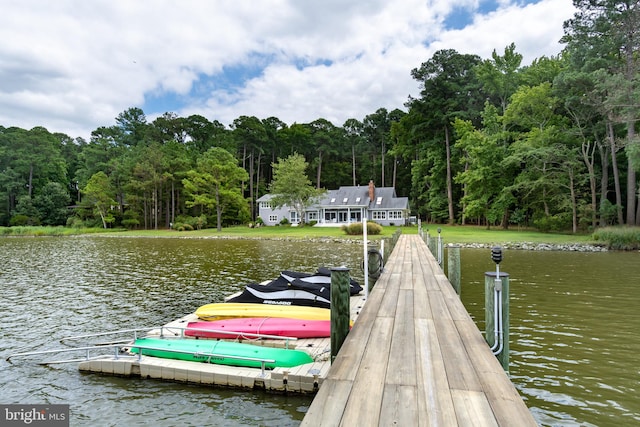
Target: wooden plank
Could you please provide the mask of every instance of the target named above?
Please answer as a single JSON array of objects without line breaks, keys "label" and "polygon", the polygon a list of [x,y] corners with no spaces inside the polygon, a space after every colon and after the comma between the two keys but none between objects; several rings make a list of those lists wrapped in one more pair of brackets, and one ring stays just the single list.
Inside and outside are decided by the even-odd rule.
[{"label": "wooden plank", "polygon": [[[384,299],[381,303],[375,316],[388,316],[392,317],[395,313],[396,308],[395,303],[397,298],[400,281],[402,280],[400,273],[402,270],[402,266],[400,263],[396,263],[389,269],[385,271],[379,280],[386,282]],[[376,284],[374,291],[377,286]]]},{"label": "wooden plank", "polygon": [[458,334],[456,326],[450,316],[445,303],[440,292],[429,292],[430,304],[434,314],[434,323],[436,327],[438,339],[443,357],[446,371],[449,381],[449,385],[452,389],[456,389],[480,391],[482,390],[479,380],[471,362],[471,359]]},{"label": "wooden plank", "polygon": [[374,287],[363,307],[346,340],[343,344],[342,348],[334,360],[328,378],[347,380],[353,380],[355,376],[364,351],[370,338],[371,330],[373,326],[385,293],[385,289],[378,289]]},{"label": "wooden plank", "polygon": [[467,352],[474,355],[474,365],[478,374],[487,374],[494,376],[507,378],[506,375],[502,376],[504,370],[497,359],[491,352],[482,334],[472,322],[462,321],[455,321],[457,332],[459,334]]},{"label": "wooden plank", "polygon": [[419,426],[451,426],[456,425],[456,415],[446,374],[442,354],[440,350],[433,320],[421,319],[416,319],[415,323],[416,333],[416,345],[418,364],[417,374],[418,380]]},{"label": "wooden plank", "polygon": [[424,280],[421,280],[418,284],[416,282],[413,290],[414,296],[414,318],[429,319],[433,319],[433,314],[429,302],[427,289]]},{"label": "wooden plank", "polygon": [[419,269],[420,273],[423,277],[425,286],[428,291],[440,291],[440,286],[435,276],[440,270],[440,269],[432,255],[430,253],[426,253],[426,258],[421,258],[423,261],[417,266],[415,268]]},{"label": "wooden plank", "polygon": [[386,380],[386,384],[408,385],[415,386],[416,382],[416,356],[413,350],[415,347],[415,333],[413,319],[413,292],[408,290],[400,290],[397,302],[397,313],[394,324],[390,350],[389,363],[387,367]]},{"label": "wooden plank", "polygon": [[343,414],[344,404],[347,400],[352,386],[352,381],[335,380],[333,381],[325,381],[320,388],[306,414],[300,426],[303,427],[319,426],[324,427],[339,427]]},{"label": "wooden plank", "polygon": [[390,281],[389,285],[385,290],[385,294],[384,298],[381,303],[376,316],[379,317],[394,317],[396,312],[396,303],[398,296],[399,288],[399,284],[402,278],[403,277],[399,274],[393,272],[388,276],[390,277],[389,281]]},{"label": "wooden plank", "polygon": [[385,297],[386,289],[374,287],[371,293],[369,293],[367,301],[361,301],[361,308],[358,314],[358,318],[354,324],[356,324],[363,317],[363,323],[370,323],[377,315],[380,305]]},{"label": "wooden plank", "polygon": [[332,379],[353,381],[355,377],[363,355],[363,349],[367,347],[371,334],[373,322],[363,322],[359,321],[354,325],[349,334],[341,349],[333,362],[327,378]]},{"label": "wooden plank", "polygon": [[397,244],[388,258],[385,263],[384,272],[402,271],[403,267],[404,258],[404,254],[407,247],[405,242],[401,240],[398,240]]},{"label": "wooden plank", "polygon": [[[516,425],[524,427],[534,427],[538,425],[529,409],[527,407],[520,396],[515,396],[511,393],[509,393],[507,388],[501,387],[485,388],[485,393],[497,420],[499,425],[505,427]],[[489,383],[487,387],[492,387]]]},{"label": "wooden plank", "polygon": [[[478,329],[473,320],[464,306],[461,302],[459,296],[455,292],[452,286],[447,281],[446,286],[441,287],[445,303],[450,314],[451,318],[457,321],[461,321],[470,322],[474,326],[477,331]],[[446,289],[447,287],[451,288],[450,291]]]},{"label": "wooden plank", "polygon": [[479,427],[498,427],[497,421],[484,393],[471,391],[456,390],[452,390],[452,397],[456,411],[458,426]]},{"label": "wooden plank", "polygon": [[397,272],[397,273],[402,275],[402,279],[400,282],[400,289],[412,289],[415,285],[414,277],[412,272],[414,264],[413,259],[413,255],[415,252],[415,242],[411,239],[407,239],[408,244],[407,246],[407,250],[403,256],[402,270]]},{"label": "wooden plank", "polygon": [[393,319],[382,317],[377,317],[374,324],[369,344],[365,350],[362,360],[357,372],[349,398],[346,404],[341,426],[374,426],[378,425],[381,410],[384,384],[393,327]]},{"label": "wooden plank", "polygon": [[456,322],[458,332],[468,352],[474,355],[474,368],[488,400],[496,415],[499,425],[506,426],[517,424],[524,426],[533,426],[538,425],[513,384],[509,379],[499,362],[491,352],[484,338],[477,329],[469,326],[468,322]]},{"label": "wooden plank", "polygon": [[[427,290],[427,283],[428,277],[423,270],[419,264],[414,264],[410,270],[412,286],[414,290],[417,289],[422,289]],[[418,259],[416,262],[420,262]]]},{"label": "wooden plank", "polygon": [[417,387],[411,386],[392,384],[385,384],[382,403],[382,408],[378,425],[381,426],[419,426],[417,398]]}]

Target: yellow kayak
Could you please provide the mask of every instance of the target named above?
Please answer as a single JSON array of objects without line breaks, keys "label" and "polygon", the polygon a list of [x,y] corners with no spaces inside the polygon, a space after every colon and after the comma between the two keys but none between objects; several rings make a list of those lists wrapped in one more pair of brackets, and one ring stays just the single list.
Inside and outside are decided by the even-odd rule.
[{"label": "yellow kayak", "polygon": [[212,303],[200,307],[194,312],[200,319],[207,320],[217,320],[243,317],[248,318],[268,317],[271,318],[286,318],[310,320],[330,320],[330,309],[305,306],[283,305],[278,305],[251,303]]}]

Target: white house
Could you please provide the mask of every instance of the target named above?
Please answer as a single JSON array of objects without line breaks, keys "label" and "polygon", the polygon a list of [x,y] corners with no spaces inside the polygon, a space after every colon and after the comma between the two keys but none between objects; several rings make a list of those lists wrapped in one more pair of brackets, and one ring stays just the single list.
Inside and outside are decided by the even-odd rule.
[{"label": "white house", "polygon": [[[407,197],[397,197],[393,187],[386,187],[376,188],[372,180],[368,186],[344,186],[336,190],[329,190],[321,199],[306,210],[305,223],[314,222],[319,226],[339,226],[355,222],[361,222],[363,217],[370,221],[374,221],[382,225],[404,225],[408,222],[410,211]],[[285,218],[292,224],[298,224],[300,220],[296,211],[289,207],[285,206],[275,209],[271,206],[272,195],[268,194],[258,198],[259,214],[265,225],[277,225]]]}]

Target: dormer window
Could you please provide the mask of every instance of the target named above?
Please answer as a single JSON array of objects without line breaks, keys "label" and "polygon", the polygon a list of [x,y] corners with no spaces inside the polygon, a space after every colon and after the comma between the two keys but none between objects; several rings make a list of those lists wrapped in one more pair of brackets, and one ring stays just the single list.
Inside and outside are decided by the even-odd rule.
[{"label": "dormer window", "polygon": [[336,199],[335,198],[331,198],[331,203],[335,203]]},{"label": "dormer window", "polygon": [[356,199],[356,203],[360,203],[361,199],[362,198],[358,197]]},{"label": "dormer window", "polygon": [[376,205],[381,205],[382,201],[382,197],[378,197],[376,201]]},{"label": "dormer window", "polygon": [[343,204],[346,204],[348,202],[348,198],[345,197],[343,200]]}]

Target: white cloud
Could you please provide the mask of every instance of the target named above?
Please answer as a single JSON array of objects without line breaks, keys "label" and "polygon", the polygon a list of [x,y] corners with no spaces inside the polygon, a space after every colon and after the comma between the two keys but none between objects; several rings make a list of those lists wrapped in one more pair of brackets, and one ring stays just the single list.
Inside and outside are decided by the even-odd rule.
[{"label": "white cloud", "polygon": [[[474,23],[459,31],[443,31],[444,15],[457,6],[478,8],[478,0],[408,0],[396,3],[379,0],[328,0],[323,2],[286,0],[243,1],[203,0],[126,1],[38,0],[4,1],[0,18],[0,125],[28,128],[41,125],[52,131],[87,138],[94,128],[113,125],[115,116],[134,105],[143,108],[150,119],[164,112],[145,109],[145,97],[174,93],[187,99],[187,105],[171,107],[178,115],[198,114],[228,124],[240,115],[275,116],[289,124],[325,118],[340,126],[349,117],[361,119],[379,108],[402,108],[409,94],[417,94],[417,83],[411,79],[409,71],[428,59],[438,49],[449,48],[486,57],[514,42],[527,63],[539,56],[558,54],[563,22],[573,14],[571,0],[543,0],[527,6],[509,6],[521,2],[500,0],[500,9],[485,16],[476,16]],[[224,68],[246,66],[265,68],[259,74],[229,90],[214,84]],[[217,86],[208,91],[191,91],[195,83]]]},{"label": "white cloud", "polygon": [[437,49],[453,48],[462,53],[473,53],[485,58],[489,58],[494,49],[501,54],[506,46],[513,42],[516,46],[516,50],[524,56],[523,61],[526,65],[542,55],[550,56],[559,54],[561,47],[558,42],[563,34],[563,22],[572,17],[575,10],[570,1],[545,0],[538,3],[520,7],[516,5],[506,5],[493,12],[486,15],[476,16],[472,25],[460,30],[445,32],[440,36],[440,40],[432,44],[432,48]]}]

